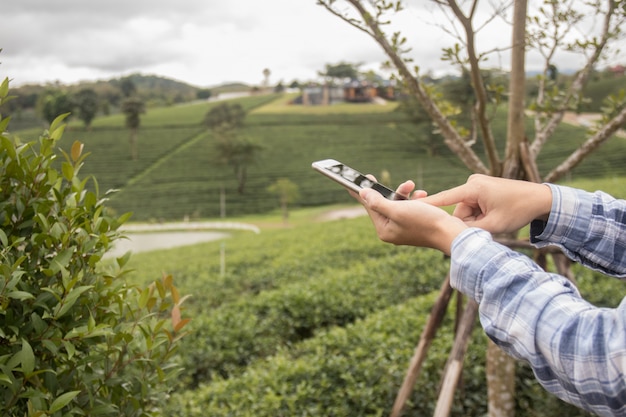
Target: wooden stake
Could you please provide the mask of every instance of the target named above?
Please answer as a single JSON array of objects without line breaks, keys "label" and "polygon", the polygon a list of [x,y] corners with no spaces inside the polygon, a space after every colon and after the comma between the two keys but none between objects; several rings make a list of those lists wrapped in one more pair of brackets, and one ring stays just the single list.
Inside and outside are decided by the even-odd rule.
[{"label": "wooden stake", "polygon": [[404,407],[414,387],[416,381],[421,371],[421,368],[430,346],[443,320],[449,302],[454,291],[450,285],[450,276],[448,274],[440,290],[438,298],[433,306],[429,317],[413,355],[406,375],[402,385],[397,395],[390,417],[400,417]]},{"label": "wooden stake", "polygon": [[459,330],[456,336],[455,341],[448,360],[445,367],[443,381],[441,390],[435,410],[434,417],[445,417],[449,416],[455,393],[463,367],[463,361],[469,342],[473,328],[478,312],[478,304],[473,300],[469,300],[458,328]]}]

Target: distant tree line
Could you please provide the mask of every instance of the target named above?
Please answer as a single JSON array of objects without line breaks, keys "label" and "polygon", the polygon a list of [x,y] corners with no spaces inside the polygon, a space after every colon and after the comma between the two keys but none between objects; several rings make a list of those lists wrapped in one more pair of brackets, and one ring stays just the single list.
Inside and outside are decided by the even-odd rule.
[{"label": "distant tree line", "polygon": [[68,86],[57,83],[42,85],[28,85],[12,88],[11,93],[14,99],[4,104],[0,110],[5,114],[13,116],[14,121],[19,120],[25,112],[34,113],[34,118],[49,124],[57,115],[72,112],[72,117],[79,118],[88,128],[96,115],[107,115],[115,112],[122,111],[122,103],[131,95],[140,99],[148,107],[169,105],[196,100],[206,100],[212,96],[212,90],[207,88],[199,88],[180,82],[160,77],[136,74],[106,81],[86,82]]}]

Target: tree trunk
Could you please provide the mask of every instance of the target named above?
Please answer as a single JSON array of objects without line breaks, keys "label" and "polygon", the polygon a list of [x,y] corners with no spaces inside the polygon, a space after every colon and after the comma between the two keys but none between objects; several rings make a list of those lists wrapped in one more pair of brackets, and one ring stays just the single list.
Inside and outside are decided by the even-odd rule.
[{"label": "tree trunk", "polygon": [[134,161],[138,159],[138,150],[137,139],[138,133],[136,128],[131,128],[130,139],[131,157],[133,161]]},{"label": "tree trunk", "polygon": [[488,389],[488,417],[511,417],[515,415],[515,361],[490,340],[487,351],[487,368],[486,366]]},{"label": "tree trunk", "polygon": [[[525,90],[525,45],[527,0],[516,0],[514,6],[512,38],[510,87],[507,133],[507,144],[502,176],[517,179],[523,175],[520,153],[525,142],[524,104]],[[515,361],[499,349],[491,340],[488,345],[487,354],[488,417],[513,417],[515,413]]]}]

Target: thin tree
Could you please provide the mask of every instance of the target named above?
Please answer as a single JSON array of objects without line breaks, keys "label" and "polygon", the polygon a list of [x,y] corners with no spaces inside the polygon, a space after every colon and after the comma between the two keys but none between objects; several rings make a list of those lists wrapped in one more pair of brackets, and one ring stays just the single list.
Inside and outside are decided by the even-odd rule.
[{"label": "thin tree", "polygon": [[263,71],[263,78],[264,76],[263,82],[263,86],[265,91],[267,91],[269,89],[269,85],[271,72],[269,68],[264,68]]},{"label": "thin tree", "polygon": [[237,188],[238,194],[244,194],[247,178],[247,171],[249,166],[256,162],[257,158],[263,147],[251,140],[239,134],[238,130],[243,126],[246,113],[240,104],[233,104],[226,102],[213,107],[206,115],[204,122],[206,126],[210,129],[216,138],[215,149],[216,153],[215,158],[217,162],[232,167],[238,184]]},{"label": "thin tree", "polygon": [[145,103],[139,97],[133,96],[135,97],[130,97],[124,100],[121,107],[122,111],[125,115],[126,127],[130,129],[130,142],[131,156],[132,160],[138,160],[138,131],[141,121],[141,115],[145,113]]},{"label": "thin tree", "polygon": [[[402,11],[403,1],[371,0],[317,0],[319,4],[336,16],[372,37],[383,49],[409,94],[417,100],[434,123],[444,142],[471,172],[535,181],[556,182],[613,135],[626,122],[626,99],[618,94],[610,99],[611,105],[600,124],[591,131],[582,145],[549,172],[541,175],[537,167],[536,160],[542,149],[562,121],[566,111],[577,108],[592,71],[620,37],[622,25],[626,22],[626,8],[623,0],[600,0],[589,2],[574,0],[545,0],[534,16],[527,17],[528,8],[526,0],[491,2],[493,12],[478,24],[479,1],[430,0],[448,19],[448,25],[441,27],[457,39],[455,46],[445,49],[444,59],[468,72],[475,101],[471,114],[485,151],[481,156],[472,147],[474,142],[465,129],[452,123],[445,109],[420,78],[419,69],[408,56],[410,49],[404,36],[398,32],[387,34],[383,30],[391,20],[389,14]],[[490,52],[501,52],[506,49],[511,53],[508,99],[508,125],[504,156],[500,154],[492,130],[488,87],[481,75],[481,68]],[[492,346],[488,350],[489,416],[511,416],[513,412],[514,393],[511,387],[513,362],[500,354],[499,349]],[[449,414],[452,399],[449,393],[457,385],[467,338],[457,337],[444,377],[444,387],[448,387],[448,393],[442,392],[435,414],[443,416]],[[505,19],[512,8],[510,44],[502,49],[480,52],[476,34],[486,25],[497,19]],[[545,63],[536,101],[526,107],[524,94],[526,49],[540,51]],[[400,415],[411,388],[414,383],[434,332],[432,326],[425,330],[391,415]],[[553,80],[557,51],[580,52],[584,64],[569,84],[561,89]],[[574,30],[586,15],[600,23],[598,32]],[[473,323],[477,311],[474,301],[469,301],[463,323]],[[534,134],[526,136],[524,128],[527,110],[531,110],[534,121]],[[444,307],[449,299],[449,287],[443,286],[440,301]],[[431,322],[436,329],[437,311]],[[504,373],[495,372],[506,368]]]},{"label": "thin tree", "polygon": [[287,178],[280,178],[267,188],[268,192],[277,196],[281,207],[282,216],[284,224],[288,224],[289,214],[288,206],[294,202],[299,198],[299,188],[294,182]]}]

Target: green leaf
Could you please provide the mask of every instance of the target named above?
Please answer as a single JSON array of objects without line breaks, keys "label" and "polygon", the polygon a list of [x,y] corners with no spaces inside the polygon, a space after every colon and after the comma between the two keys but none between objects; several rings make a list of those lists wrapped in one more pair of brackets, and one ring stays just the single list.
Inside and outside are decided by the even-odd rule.
[{"label": "green leaf", "polygon": [[3,385],[11,386],[13,383],[11,379],[5,374],[4,373],[0,373],[0,384],[5,384]]},{"label": "green leaf", "polygon": [[62,166],[62,170],[64,178],[68,181],[71,181],[74,176],[74,168],[71,164],[67,162],[63,162]]},{"label": "green leaf", "polygon": [[76,348],[74,344],[68,341],[63,340],[65,341],[62,342],[68,355],[68,359],[72,359],[72,358],[76,352]]},{"label": "green leaf", "polygon": [[8,247],[8,239],[6,234],[1,228],[0,231],[0,244],[1,242],[3,247]]},{"label": "green leaf", "polygon": [[7,294],[7,297],[18,300],[23,301],[29,299],[34,299],[35,297],[31,293],[23,291],[12,291]]},{"label": "green leaf", "polygon": [[9,79],[10,78],[6,77],[5,78],[3,81],[0,85],[0,99],[1,97],[5,97],[8,95],[9,87]]},{"label": "green leaf", "polygon": [[35,357],[32,348],[28,342],[24,339],[22,339],[22,349],[20,353],[20,360],[22,367],[22,372],[26,375],[30,374],[34,371],[35,363]]},{"label": "green leaf", "polygon": [[6,117],[0,120],[0,133],[1,135],[4,131],[5,132],[10,120],[10,117]]},{"label": "green leaf", "polygon": [[68,117],[71,113],[67,113],[60,115],[54,119],[55,120],[51,123],[49,131],[50,131],[50,135],[52,138],[54,134],[59,128],[63,128],[62,123],[64,119]]},{"label": "green leaf", "polygon": [[60,410],[72,401],[81,391],[71,391],[66,393],[65,393],[55,399],[50,407],[49,412],[51,414],[56,412]]},{"label": "green leaf", "polygon": [[62,251],[50,262],[50,266],[53,272],[55,273],[59,272],[62,268],[66,268],[70,261],[74,252],[74,248],[69,248]]},{"label": "green leaf", "polygon": [[151,292],[149,288],[146,288],[142,290],[139,300],[139,307],[142,309],[146,307],[149,297],[150,299]]},{"label": "green leaf", "polygon": [[86,291],[94,287],[92,286],[81,286],[74,289],[64,298],[60,307],[54,316],[55,319],[58,319],[67,313],[73,306],[76,302],[78,298]]}]

